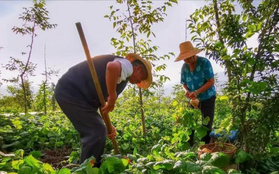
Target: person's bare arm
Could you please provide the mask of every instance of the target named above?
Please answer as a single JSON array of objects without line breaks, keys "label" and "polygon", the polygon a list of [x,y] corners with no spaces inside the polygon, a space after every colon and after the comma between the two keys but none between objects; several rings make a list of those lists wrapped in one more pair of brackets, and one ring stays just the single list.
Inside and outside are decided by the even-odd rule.
[{"label": "person's bare arm", "polygon": [[108,92],[108,96],[106,105],[102,108],[102,112],[105,113],[109,113],[107,112],[113,111],[116,99],[117,99],[117,94],[116,89],[117,81],[121,73],[121,65],[119,62],[115,61],[116,62],[110,62],[107,64],[106,79],[107,90]]}]

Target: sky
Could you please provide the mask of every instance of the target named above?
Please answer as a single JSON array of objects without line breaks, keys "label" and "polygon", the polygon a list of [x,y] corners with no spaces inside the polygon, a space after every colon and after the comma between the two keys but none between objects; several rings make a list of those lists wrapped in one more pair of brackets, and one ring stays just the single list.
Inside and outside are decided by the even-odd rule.
[{"label": "sky", "polygon": [[[53,77],[52,81],[56,83],[59,78],[72,66],[86,59],[75,24],[77,22],[81,22],[89,48],[91,56],[114,53],[116,51],[110,43],[110,39],[117,36],[115,29],[113,29],[111,21],[103,16],[110,13],[109,6],[114,5],[116,2],[112,0],[104,1],[91,0],[83,1],[66,1],[62,0],[58,1],[46,1],[46,7],[49,12],[50,23],[58,24],[57,28],[44,31],[38,31],[38,35],[35,39],[31,60],[33,63],[37,64],[36,72],[36,76],[29,78],[33,82],[33,86],[38,86],[42,81],[43,76],[41,74],[44,70],[44,55],[46,52],[47,66],[56,70],[60,70],[58,77]],[[152,25],[152,31],[156,34],[156,38],[152,38],[152,45],[156,45],[160,47],[157,53],[158,56],[172,52],[176,55],[170,59],[160,63],[167,63],[167,69],[161,73],[171,78],[165,85],[166,88],[170,88],[175,84],[180,84],[180,71],[183,61],[177,62],[173,61],[179,53],[179,43],[186,41],[186,19],[198,8],[204,6],[204,1],[195,1],[183,0],[168,9],[164,22]],[[27,55],[21,55],[21,52],[28,52],[27,44],[30,45],[30,36],[17,35],[11,31],[13,26],[22,26],[22,21],[18,19],[19,15],[23,12],[23,7],[32,7],[32,0],[18,1],[6,1],[0,0],[0,47],[4,47],[0,50],[1,78],[10,78],[16,74],[5,70],[2,66],[8,63],[11,57],[18,58],[23,61],[27,61]],[[225,70],[211,59],[212,65],[215,73],[222,72]],[[0,94],[5,92],[6,83],[0,87]],[[164,2],[163,0],[153,1],[155,6]],[[189,30],[187,33],[187,39],[190,39]],[[199,56],[205,56],[203,52]],[[46,47],[46,51],[44,54],[44,47]]]}]

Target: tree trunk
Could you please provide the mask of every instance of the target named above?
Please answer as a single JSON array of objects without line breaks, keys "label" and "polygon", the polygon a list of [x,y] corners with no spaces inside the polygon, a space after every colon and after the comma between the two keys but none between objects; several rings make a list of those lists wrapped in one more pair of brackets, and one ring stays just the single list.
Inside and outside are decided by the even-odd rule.
[{"label": "tree trunk", "polygon": [[[221,38],[220,29],[220,25],[221,27],[220,23],[219,12],[218,4],[217,0],[213,0],[214,8],[215,17],[217,29],[218,37],[219,41],[221,42],[223,46],[225,46],[224,43],[224,41],[222,37]],[[230,61],[226,60],[225,61],[225,65],[227,72],[228,79],[229,83],[231,79],[232,74],[231,76],[231,65]]]},{"label": "tree trunk", "polygon": [[56,100],[54,95],[55,85],[56,84],[52,83],[52,89],[51,89],[53,93],[52,98],[52,110],[55,111],[56,111]]},{"label": "tree trunk", "polygon": [[[146,135],[145,120],[145,118],[143,108],[142,93],[141,87],[140,89],[139,87],[140,102],[139,100],[140,104],[141,114],[142,122],[143,134],[145,138]],[[133,44],[134,53],[136,53],[136,39],[134,29],[132,20],[130,19],[131,15],[130,6],[129,7],[129,3],[127,0],[127,4],[129,15],[129,19],[131,27],[132,32]]]},{"label": "tree trunk", "polygon": [[27,103],[27,99],[25,86],[24,82],[23,75],[20,76],[21,82],[21,86],[23,91],[24,101],[24,110],[25,116],[27,114],[28,110]]},{"label": "tree trunk", "polygon": [[140,108],[141,112],[142,124],[143,134],[145,138],[146,136],[146,132],[145,121],[145,117],[143,107],[142,95],[142,91],[140,87],[139,89],[140,101]]},{"label": "tree trunk", "polygon": [[46,84],[47,83],[43,82],[43,98],[44,112],[45,116],[47,114],[47,110],[46,107],[47,109],[46,104]]},{"label": "tree trunk", "polygon": [[44,57],[45,71],[45,82],[43,82],[43,97],[44,109],[44,113],[46,116],[47,112],[47,108],[46,95],[46,88],[48,79],[46,60],[46,44],[44,47]]}]

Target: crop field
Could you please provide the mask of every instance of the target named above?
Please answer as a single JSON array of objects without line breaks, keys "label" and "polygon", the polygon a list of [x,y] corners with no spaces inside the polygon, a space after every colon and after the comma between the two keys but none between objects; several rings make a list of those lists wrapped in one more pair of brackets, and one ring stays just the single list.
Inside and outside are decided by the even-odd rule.
[{"label": "crop field", "polygon": [[[0,1],[0,165],[0,174],[279,174],[279,11],[279,0],[246,1],[242,0],[185,1],[171,0],[158,1],[142,0],[90,1],[56,1],[35,0],[31,1]],[[104,151],[100,162],[97,157],[91,156],[84,161],[81,157],[82,145],[80,135],[68,118],[72,113],[64,114],[59,105],[64,109],[56,95],[61,86],[67,88],[60,99],[72,104],[90,108],[90,112],[100,106],[102,115],[108,115],[110,120],[103,116],[104,125],[111,122],[116,130],[115,141],[110,139],[112,134],[107,134]],[[98,59],[97,53],[108,56],[103,60]],[[94,64],[99,65],[100,72],[95,71]],[[67,77],[67,72],[73,73],[75,78]],[[78,110],[71,109],[75,116],[79,115]],[[206,136],[210,134],[210,142],[205,143]],[[122,94],[117,88],[124,84]],[[206,116],[204,109],[213,111]],[[98,90],[98,80],[103,88]],[[109,125],[106,132],[113,132]],[[96,130],[97,135],[105,132]],[[81,21],[84,27],[84,34],[81,26]],[[64,76],[65,84],[61,85]]]}]

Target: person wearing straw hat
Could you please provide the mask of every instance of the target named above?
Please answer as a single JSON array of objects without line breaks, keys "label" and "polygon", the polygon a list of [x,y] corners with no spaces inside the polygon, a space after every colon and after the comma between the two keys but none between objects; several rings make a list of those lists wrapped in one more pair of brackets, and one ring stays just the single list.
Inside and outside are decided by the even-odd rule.
[{"label": "person wearing straw hat", "polygon": [[[82,146],[80,163],[92,156],[96,157],[97,165],[100,165],[101,155],[103,154],[106,140],[106,129],[102,119],[98,112],[98,108],[101,106],[89,68],[86,60],[70,68],[59,80],[55,89],[55,97],[61,109],[69,119],[80,134]],[[135,53],[126,54],[126,58],[113,55],[105,55],[97,56],[92,58],[103,94],[107,104],[101,109],[101,112],[106,113],[113,111],[118,95],[123,91],[126,86],[128,81],[132,84],[136,84],[141,88],[146,89],[151,85],[152,81],[151,66],[150,62],[144,59]],[[116,135],[114,126],[113,129],[113,133],[107,136],[113,139]]]},{"label": "person wearing straw hat", "polygon": [[[214,117],[215,102],[216,96],[216,91],[214,85],[214,76],[213,69],[209,60],[203,57],[196,55],[201,52],[201,50],[193,47],[192,43],[190,41],[186,41],[179,45],[180,50],[180,54],[175,60],[175,62],[182,61],[183,59],[184,63],[181,70],[181,83],[185,91],[185,97],[191,99],[191,104],[195,107],[200,109],[202,114],[203,118],[209,117],[209,121],[206,127],[208,128],[207,135],[201,139],[206,142],[206,144],[210,142],[210,137],[209,135],[211,131]],[[194,144],[194,130],[190,136],[189,144],[192,145]]]}]

